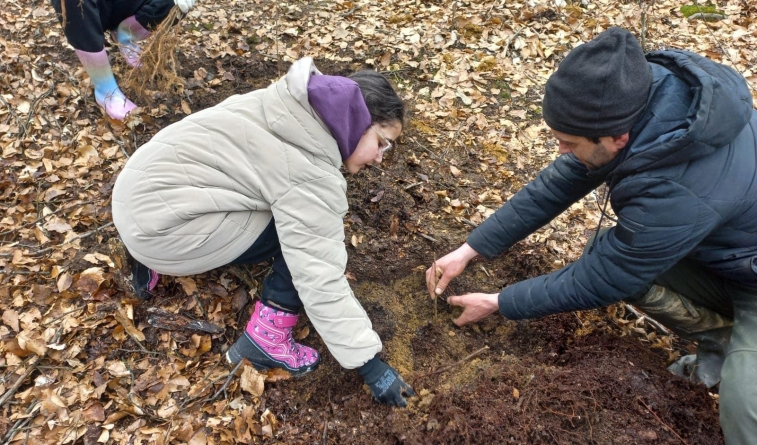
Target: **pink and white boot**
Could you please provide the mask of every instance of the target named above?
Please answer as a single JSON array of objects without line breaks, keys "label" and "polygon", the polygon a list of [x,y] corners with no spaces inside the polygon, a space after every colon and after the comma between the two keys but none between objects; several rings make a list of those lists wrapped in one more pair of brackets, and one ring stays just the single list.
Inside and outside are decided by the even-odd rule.
[{"label": "pink and white boot", "polygon": [[131,113],[137,106],[127,98],[117,85],[105,48],[97,52],[87,52],[79,50],[74,50],[90,78],[94,86],[96,102],[100,106],[105,109],[106,113],[113,119],[123,121],[129,113]]},{"label": "pink and white boot", "polygon": [[131,16],[121,22],[117,28],[113,33],[113,36],[118,43],[119,49],[128,65],[132,67],[137,67],[140,65],[141,47],[136,43],[146,39],[151,33],[138,22],[134,16]]},{"label": "pink and white boot", "polygon": [[231,347],[225,355],[230,364],[235,365],[244,358],[250,361],[257,370],[264,371],[273,368],[279,368],[284,369],[296,376],[301,376],[315,369],[320,363],[320,356],[314,349],[295,342],[292,336],[292,329],[297,323],[299,315],[271,308],[258,300],[251,318],[247,325],[244,333]]}]

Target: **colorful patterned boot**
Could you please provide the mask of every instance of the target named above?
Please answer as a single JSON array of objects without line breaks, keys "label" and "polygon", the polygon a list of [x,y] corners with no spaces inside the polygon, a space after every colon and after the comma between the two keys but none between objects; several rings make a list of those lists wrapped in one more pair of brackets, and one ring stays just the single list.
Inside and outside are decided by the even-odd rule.
[{"label": "colorful patterned boot", "polygon": [[251,362],[257,370],[264,371],[273,368],[281,368],[287,370],[295,376],[301,376],[315,369],[320,363],[320,358],[318,352],[309,347],[296,343],[292,336],[292,329],[298,321],[298,315],[271,308],[258,301],[251,318],[247,325],[244,333],[225,354],[227,359],[233,366],[245,358]]},{"label": "colorful patterned boot", "polygon": [[107,114],[112,118],[118,120],[123,121],[128,114],[136,108],[135,104],[125,97],[117,84],[110,65],[105,48],[101,51],[94,53],[77,50],[75,51],[85,69],[93,82],[95,90],[95,96],[97,104],[104,108]]},{"label": "colorful patterned boot", "polygon": [[138,67],[140,63],[141,48],[136,42],[145,40],[151,33],[139,23],[134,16],[131,16],[121,22],[117,28],[113,33],[114,38],[118,43],[119,49],[125,60],[131,67]]}]

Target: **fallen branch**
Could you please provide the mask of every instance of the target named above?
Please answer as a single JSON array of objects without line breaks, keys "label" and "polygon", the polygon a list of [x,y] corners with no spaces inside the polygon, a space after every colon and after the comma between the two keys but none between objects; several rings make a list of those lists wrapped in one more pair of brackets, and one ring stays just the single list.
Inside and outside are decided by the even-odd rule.
[{"label": "fallen branch", "polygon": [[703,20],[708,22],[712,22],[726,19],[726,14],[714,13],[699,12],[693,14],[688,17],[688,21],[698,20]]},{"label": "fallen branch", "polygon": [[442,373],[447,371],[467,361],[468,361],[486,351],[490,349],[487,345],[481,348],[454,363],[444,366],[438,369],[421,375],[413,379],[413,383],[414,382],[423,378]]}]

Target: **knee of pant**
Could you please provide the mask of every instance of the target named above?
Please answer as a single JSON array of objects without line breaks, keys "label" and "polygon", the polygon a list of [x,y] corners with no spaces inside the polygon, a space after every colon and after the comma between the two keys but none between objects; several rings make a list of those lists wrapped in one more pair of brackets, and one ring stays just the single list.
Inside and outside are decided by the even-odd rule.
[{"label": "knee of pant", "polygon": [[[730,428],[746,429],[753,432],[757,429],[757,382],[754,378],[754,371],[757,367],[757,351],[737,351],[728,354],[721,373],[720,396],[720,417],[724,432],[728,436]],[[737,441],[732,443],[741,443]]]}]

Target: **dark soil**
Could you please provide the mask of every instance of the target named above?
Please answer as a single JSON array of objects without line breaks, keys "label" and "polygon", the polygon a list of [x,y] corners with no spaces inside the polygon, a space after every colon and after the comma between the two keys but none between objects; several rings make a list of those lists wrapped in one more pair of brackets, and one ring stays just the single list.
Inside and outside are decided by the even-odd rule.
[{"label": "dark soil", "polygon": [[[381,166],[348,178],[351,211],[345,220],[349,255],[348,272],[354,279],[354,289],[384,342],[384,358],[398,369],[419,394],[406,409],[389,408],[373,401],[355,371],[340,368],[315,333],[303,341],[323,352],[323,365],[309,376],[268,385],[259,410],[271,409],[281,423],[269,443],[375,444],[380,443],[439,444],[525,443],[590,444],[722,444],[715,399],[703,388],[668,374],[664,355],[651,350],[635,336],[624,336],[604,311],[562,314],[537,320],[514,322],[494,316],[479,324],[461,329],[451,323],[455,311],[440,298],[435,304],[426,293],[423,272],[434,260],[462,243],[471,227],[442,212],[437,190],[453,190],[458,194],[473,194],[492,187],[512,192],[518,184],[482,175],[475,167],[491,157],[478,148],[454,148],[441,157],[408,142],[402,143]],[[551,271],[558,256],[543,245],[533,244],[526,250],[517,246],[496,261],[475,262],[450,287],[451,294],[479,291],[494,292],[505,284]],[[191,89],[191,107],[195,111],[215,104],[230,95],[264,87],[287,69],[263,58],[230,67],[235,80],[213,89]],[[181,297],[182,291],[166,277],[150,305],[160,306]],[[315,60],[323,73],[346,73],[363,67]],[[198,68],[212,69],[213,61],[196,58],[184,61],[183,74],[189,78]],[[228,327],[225,334],[213,339],[213,351],[224,351],[239,333]],[[401,140],[426,142],[412,118]],[[164,117],[149,125],[144,140],[179,117]],[[471,182],[462,188],[447,167],[452,161]],[[215,271],[197,279],[200,286],[211,286],[225,271]],[[488,350],[443,372],[433,372],[454,363],[487,345]],[[251,308],[248,304],[235,319],[240,330]],[[158,342],[158,330],[146,327],[147,343]],[[264,268],[254,268],[251,276],[266,272]],[[523,172],[526,181],[536,172]],[[221,300],[227,309],[231,296]],[[165,98],[167,104],[179,99]]]}]

